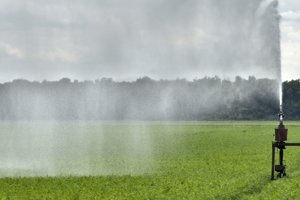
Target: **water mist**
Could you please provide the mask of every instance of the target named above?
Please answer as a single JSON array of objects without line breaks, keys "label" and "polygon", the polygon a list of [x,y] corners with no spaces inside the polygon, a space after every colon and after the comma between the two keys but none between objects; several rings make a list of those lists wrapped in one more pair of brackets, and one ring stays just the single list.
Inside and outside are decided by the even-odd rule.
[{"label": "water mist", "polygon": [[[235,100],[244,101],[253,106],[260,101],[251,92],[259,88],[259,92],[266,96],[274,84],[272,78],[279,81],[279,101],[282,106],[279,15],[277,9],[278,1],[262,0],[188,0],[141,0],[87,1],[81,0],[35,1],[11,0],[0,6],[2,18],[6,20],[0,32],[0,37],[4,42],[0,42],[1,66],[0,79],[7,83],[0,84],[0,126],[0,176],[112,175],[137,174],[151,173],[157,167],[153,162],[157,150],[155,146],[162,138],[166,141],[171,141],[172,132],[163,136],[159,135],[160,122],[139,122],[143,120],[204,120],[196,116],[208,116],[223,112],[239,119],[239,113],[230,113],[225,110],[235,109]],[[104,77],[110,77],[120,82],[114,82],[108,78],[100,80],[83,82],[82,80],[95,80]],[[153,83],[149,78],[137,79],[146,75],[158,81]],[[216,78],[205,78],[192,82],[191,80],[207,76]],[[27,79],[31,81],[18,80],[11,82],[14,78]],[[246,81],[242,77],[256,76]],[[236,81],[221,81],[221,79],[234,80],[237,75]],[[135,83],[123,82],[137,80]],[[70,77],[59,81],[62,77]]]}]

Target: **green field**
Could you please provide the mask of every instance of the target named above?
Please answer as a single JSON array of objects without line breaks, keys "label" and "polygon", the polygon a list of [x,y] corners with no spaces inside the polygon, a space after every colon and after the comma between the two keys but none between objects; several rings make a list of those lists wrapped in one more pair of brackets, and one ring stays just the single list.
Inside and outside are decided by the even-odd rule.
[{"label": "green field", "polygon": [[[166,199],[300,199],[300,147],[289,147],[285,152],[288,176],[282,180],[270,181],[271,143],[276,122],[146,122],[110,122],[102,123],[92,122],[86,123],[64,122],[55,126],[54,134],[45,134],[49,129],[50,125],[45,122],[33,123],[26,122],[18,123],[17,127],[13,122],[1,122],[0,126],[1,152],[2,157],[0,167],[0,199]],[[285,124],[289,130],[289,141],[300,142],[300,122],[289,122]],[[26,166],[27,158],[26,152],[34,152],[32,159],[36,164]],[[17,153],[21,154],[20,158],[23,162],[13,161],[10,166],[5,163],[12,158],[19,158]],[[59,151],[44,151],[43,142],[47,142],[47,150],[50,145]],[[15,145],[22,145],[18,150],[9,149]],[[29,142],[33,140],[41,145],[37,146]],[[14,163],[23,167],[12,168]],[[37,141],[37,132],[41,135]],[[24,138],[15,141],[17,137]],[[26,135],[26,141],[22,134]],[[32,145],[30,151],[27,148]]]}]

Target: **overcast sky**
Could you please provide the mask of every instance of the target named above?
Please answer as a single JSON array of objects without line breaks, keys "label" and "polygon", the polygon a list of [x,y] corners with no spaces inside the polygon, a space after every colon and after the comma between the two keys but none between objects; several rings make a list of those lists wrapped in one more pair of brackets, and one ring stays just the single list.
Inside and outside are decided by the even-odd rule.
[{"label": "overcast sky", "polygon": [[300,1],[296,0],[281,0],[279,5],[280,12],[282,17],[281,26],[281,34],[282,58],[283,72],[282,70],[284,80],[296,79],[300,79],[300,20]]},{"label": "overcast sky", "polygon": [[[69,77],[73,79],[95,79],[103,77],[111,77],[117,80],[132,80],[146,75],[156,79],[162,78],[173,79],[177,77],[191,79],[199,77],[217,75],[223,78],[229,78],[239,75],[245,76],[252,75],[259,77],[276,77],[278,69],[276,67],[277,63],[276,40],[276,14],[271,0],[184,0],[59,0],[0,0],[0,83],[18,78],[24,78],[32,80],[56,80],[62,77]],[[280,2],[279,10],[282,16],[282,47],[283,79],[300,78],[300,70],[297,70],[297,58],[300,53],[300,2],[296,0],[284,0]]]}]

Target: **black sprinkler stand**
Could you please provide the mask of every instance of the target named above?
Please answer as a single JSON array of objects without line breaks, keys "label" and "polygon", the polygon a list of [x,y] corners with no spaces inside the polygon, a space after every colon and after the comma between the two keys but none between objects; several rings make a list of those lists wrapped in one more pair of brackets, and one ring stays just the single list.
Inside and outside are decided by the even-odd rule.
[{"label": "black sprinkler stand", "polygon": [[[284,162],[283,158],[284,154],[284,150],[285,150],[287,146],[300,146],[300,143],[290,143],[284,142],[288,140],[287,139],[288,129],[286,129],[283,123],[284,114],[281,112],[280,111],[279,118],[279,125],[275,130],[275,142],[272,142],[272,163],[271,180],[275,180],[275,170],[277,173],[277,177],[280,178],[287,176],[286,175],[286,165],[282,162]],[[275,150],[276,148],[279,149],[279,162],[276,166],[275,163]]]}]

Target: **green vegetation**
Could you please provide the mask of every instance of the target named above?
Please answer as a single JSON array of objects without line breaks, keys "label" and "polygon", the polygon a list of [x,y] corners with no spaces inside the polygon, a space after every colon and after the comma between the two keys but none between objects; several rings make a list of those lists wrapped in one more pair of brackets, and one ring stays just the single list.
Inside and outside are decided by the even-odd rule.
[{"label": "green vegetation", "polygon": [[296,80],[286,81],[283,83],[283,101],[285,112],[289,118],[290,119],[300,119],[300,101],[299,103],[300,95],[300,79]]},{"label": "green vegetation", "polygon": [[[153,169],[147,173],[134,175],[122,175],[82,177],[43,177],[21,178],[0,178],[0,199],[133,199],[297,199],[300,195],[300,147],[288,147],[285,155],[288,177],[280,180],[270,181],[271,143],[276,122],[198,122],[158,123],[153,122],[146,125],[147,131],[151,136],[152,142],[152,149],[151,154]],[[128,131],[139,127],[138,123],[132,128],[127,128],[133,124],[123,124],[114,123],[103,125],[105,131],[122,129],[123,135],[119,135],[121,141]],[[290,122],[285,125],[289,128],[289,141],[300,142],[300,122]],[[112,154],[113,159],[120,159],[117,155]],[[97,129],[94,125],[92,129]]]},{"label": "green vegetation", "polygon": [[[148,77],[144,77],[131,82],[116,82],[111,79],[104,78],[100,80],[79,82],[64,78],[59,81],[54,81],[32,82],[25,80],[15,80],[11,82],[0,84],[0,120],[119,120],[135,120],[156,121],[167,120],[176,121],[180,120],[187,121],[218,120],[270,120],[274,119],[274,113],[277,113],[279,108],[278,81],[273,79],[257,79],[251,75],[247,80],[237,76],[234,81],[222,80],[217,77],[206,77],[191,81],[183,79],[169,80],[154,80]],[[295,99],[287,96],[290,100],[291,105],[295,103]],[[289,112],[285,112],[291,119],[295,119]],[[296,85],[295,90],[299,90],[299,86]]]}]

